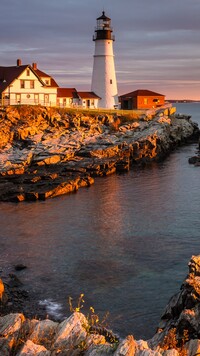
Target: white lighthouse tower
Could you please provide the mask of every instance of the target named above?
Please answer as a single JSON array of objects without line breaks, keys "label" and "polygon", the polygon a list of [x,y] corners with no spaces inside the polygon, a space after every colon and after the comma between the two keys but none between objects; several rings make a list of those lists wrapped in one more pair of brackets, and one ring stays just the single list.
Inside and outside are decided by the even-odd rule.
[{"label": "white lighthouse tower", "polygon": [[111,19],[106,16],[104,10],[101,15],[97,20],[97,26],[95,29],[95,35],[92,37],[95,42],[95,50],[93,68],[92,80],[91,91],[98,95],[101,99],[99,102],[99,107],[104,108],[113,109],[115,105],[118,105],[118,97],[116,77],[115,70],[113,48],[114,35],[112,34]]}]

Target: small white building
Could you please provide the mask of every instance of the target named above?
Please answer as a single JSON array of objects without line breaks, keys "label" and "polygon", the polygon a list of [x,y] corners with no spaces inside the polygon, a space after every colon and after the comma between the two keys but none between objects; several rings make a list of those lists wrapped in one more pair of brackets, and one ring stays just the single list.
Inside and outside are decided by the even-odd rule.
[{"label": "small white building", "polygon": [[0,66],[0,99],[2,105],[18,105],[16,104],[36,105],[55,106],[57,102],[57,91],[58,85],[52,77],[41,71],[37,68],[37,64],[33,62],[33,65],[22,65],[21,59],[17,59],[17,66],[5,67]]},{"label": "small white building", "polygon": [[99,102],[101,98],[93,92],[81,91],[76,92],[78,93],[79,101],[78,105],[84,108],[87,108],[94,109],[98,108],[99,104]]},{"label": "small white building", "polygon": [[57,88],[57,106],[62,107],[75,107],[79,105],[79,97],[76,89],[74,88],[59,88],[61,87]]},{"label": "small white building", "polygon": [[78,91],[74,88],[59,88],[61,87],[57,88],[57,106],[64,107],[75,107],[88,108],[93,109],[98,108],[98,103],[100,99],[96,94],[92,92],[82,91]]}]

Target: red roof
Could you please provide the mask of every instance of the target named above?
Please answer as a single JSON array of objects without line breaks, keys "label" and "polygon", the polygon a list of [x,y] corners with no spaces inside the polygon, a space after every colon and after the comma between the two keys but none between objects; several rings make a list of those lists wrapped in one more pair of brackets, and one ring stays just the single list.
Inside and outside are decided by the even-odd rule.
[{"label": "red roof", "polygon": [[57,97],[64,98],[78,98],[78,96],[77,92],[75,88],[57,88]]},{"label": "red roof", "polygon": [[27,67],[30,67],[27,65],[21,65],[23,66],[18,66],[6,67],[0,66],[0,91],[1,93],[16,79],[20,76]]},{"label": "red roof", "polygon": [[43,78],[49,78],[51,80],[51,84],[47,86],[50,87],[58,87],[58,85],[54,79],[49,75],[45,73],[38,69],[34,69],[34,71],[37,75],[38,77]]},{"label": "red roof", "polygon": [[79,98],[80,97],[83,99],[100,99],[100,97],[93,92],[88,92],[84,91],[82,92],[78,91]]},{"label": "red roof", "polygon": [[119,97],[130,97],[145,96],[145,97],[148,96],[163,96],[165,95],[161,94],[148,90],[144,89],[138,89],[138,90],[125,94],[124,94]]},{"label": "red roof", "polygon": [[6,67],[0,66],[0,93],[2,93],[5,89],[11,85],[14,80],[16,80],[28,67],[33,72],[43,85],[45,85],[46,84],[42,81],[41,77],[46,77],[51,79],[51,85],[50,83],[49,87],[58,87],[57,83],[55,81],[52,77],[37,69],[35,70],[29,65],[18,65],[20,66],[16,66]]}]

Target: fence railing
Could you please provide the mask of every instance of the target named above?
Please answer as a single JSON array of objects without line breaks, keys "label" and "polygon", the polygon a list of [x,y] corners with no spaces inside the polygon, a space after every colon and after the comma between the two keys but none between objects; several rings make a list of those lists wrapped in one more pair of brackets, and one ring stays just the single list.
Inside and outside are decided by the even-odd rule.
[{"label": "fence railing", "polygon": [[171,103],[167,103],[161,107],[152,109],[144,109],[126,110],[115,108],[117,109],[115,109],[94,108],[75,105],[74,104],[66,106],[65,105],[50,101],[49,102],[43,101],[38,102],[33,99],[26,100],[26,99],[19,101],[11,99],[0,99],[0,105],[1,107],[12,106],[19,106],[23,105],[32,106],[56,107],[59,108],[68,109],[72,111],[92,112],[94,113],[101,114],[114,115],[128,116],[133,118],[137,118],[142,115],[153,115],[158,111],[168,108],[169,108],[173,107]]}]

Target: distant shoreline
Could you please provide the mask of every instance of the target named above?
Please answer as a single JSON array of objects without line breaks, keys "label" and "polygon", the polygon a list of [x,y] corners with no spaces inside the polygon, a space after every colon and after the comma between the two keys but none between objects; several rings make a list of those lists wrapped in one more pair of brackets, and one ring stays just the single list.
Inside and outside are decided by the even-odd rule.
[{"label": "distant shoreline", "polygon": [[173,99],[169,100],[167,100],[167,102],[172,103],[200,103],[200,100],[192,100],[188,99],[184,100],[183,99],[181,100],[177,99],[179,100]]}]

